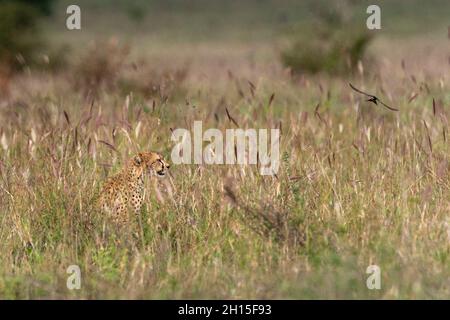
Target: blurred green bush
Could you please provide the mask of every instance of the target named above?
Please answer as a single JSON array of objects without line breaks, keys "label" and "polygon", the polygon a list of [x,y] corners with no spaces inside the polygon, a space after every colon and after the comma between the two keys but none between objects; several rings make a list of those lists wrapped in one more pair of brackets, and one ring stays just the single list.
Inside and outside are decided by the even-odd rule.
[{"label": "blurred green bush", "polygon": [[294,73],[318,73],[323,72],[328,74],[337,75],[345,74],[351,72],[357,67],[358,61],[366,61],[370,60],[366,53],[369,44],[373,38],[373,34],[363,27],[355,27],[354,23],[350,22],[349,13],[352,9],[348,7],[331,8],[328,6],[323,6],[315,5],[311,10],[315,18],[314,23],[307,26],[297,27],[292,28],[286,39],[286,43],[281,52],[281,61],[287,67],[291,68]]},{"label": "blurred green bush", "polygon": [[37,54],[38,50],[43,48],[44,44],[37,23],[40,17],[51,13],[51,4],[54,0],[0,0],[0,63],[5,67],[16,71],[25,65],[36,63],[38,59]]},{"label": "blurred green bush", "polygon": [[353,71],[357,65],[358,61],[364,60],[366,53],[366,49],[372,38],[370,34],[362,32],[356,32],[352,30],[347,31],[339,30],[340,31],[331,32],[325,36],[319,37],[312,37],[301,34],[296,37],[288,47],[283,50],[281,54],[281,58],[284,65],[291,68],[294,73],[302,73],[300,72],[315,73],[324,72],[330,74],[344,74]]},{"label": "blurred green bush", "polygon": [[49,15],[53,12],[52,11],[54,0],[1,0],[0,2],[11,2],[20,3],[28,5],[32,7],[44,15]]}]

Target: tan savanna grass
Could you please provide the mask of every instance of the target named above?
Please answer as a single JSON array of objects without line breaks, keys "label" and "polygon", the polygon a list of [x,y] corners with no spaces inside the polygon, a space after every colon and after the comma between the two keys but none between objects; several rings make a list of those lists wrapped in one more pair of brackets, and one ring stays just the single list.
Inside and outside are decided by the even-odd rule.
[{"label": "tan savanna grass", "polygon": [[[278,64],[276,55],[267,44],[230,46],[192,46],[183,57],[154,45],[152,55],[160,57],[160,63],[152,66],[151,59],[138,62],[132,57],[114,56],[114,50],[105,50],[103,59],[124,59],[121,63],[108,65],[114,75],[92,75],[88,64],[93,53],[63,73],[28,72],[8,80],[10,95],[0,103],[0,298],[398,298],[448,298],[450,294],[449,141],[449,67],[444,46],[434,46],[426,52],[396,49],[415,47],[411,42],[398,46],[388,54],[396,40],[376,40],[373,50],[378,54],[378,69],[365,70],[364,66],[350,79],[352,83],[383,98],[401,111],[393,113],[366,103],[347,86],[348,79],[330,78],[324,75],[295,77]],[[202,120],[204,128],[281,128],[281,165],[276,177],[261,176],[256,166],[173,165],[165,182],[148,180],[146,209],[126,230],[118,230],[113,223],[93,206],[102,182],[121,167],[129,157],[141,150],[156,150],[169,157],[173,143],[170,139],[172,129],[192,127],[194,120]],[[383,289],[371,291],[366,288],[366,268],[373,263],[381,267]],[[82,289],[70,291],[66,288],[67,266],[79,264],[82,274]],[[427,61],[426,69],[414,61]]]}]

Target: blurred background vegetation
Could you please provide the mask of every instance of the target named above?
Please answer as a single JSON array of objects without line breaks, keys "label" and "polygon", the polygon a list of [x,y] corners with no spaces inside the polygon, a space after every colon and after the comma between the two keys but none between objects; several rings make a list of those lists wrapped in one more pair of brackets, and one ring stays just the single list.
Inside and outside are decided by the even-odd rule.
[{"label": "blurred background vegetation", "polygon": [[334,74],[351,72],[360,60],[369,63],[373,57],[367,56],[367,49],[375,35],[404,36],[421,33],[426,34],[446,27],[450,3],[444,0],[436,0],[425,2],[416,0],[376,1],[382,8],[382,32],[370,31],[364,28],[367,15],[365,9],[373,2],[348,0],[339,1],[249,0],[244,2],[235,0],[224,1],[214,0],[135,0],[131,1],[119,0],[76,1],[82,12],[82,31],[70,31],[65,29],[66,7],[73,2],[64,0],[0,0],[0,56],[3,65],[17,70],[25,66],[42,66],[42,62],[51,67],[63,65],[70,48],[79,51],[85,47],[88,40],[114,36],[144,49],[155,43],[222,43],[231,42],[272,44],[281,62],[295,72],[315,73],[320,72]]}]

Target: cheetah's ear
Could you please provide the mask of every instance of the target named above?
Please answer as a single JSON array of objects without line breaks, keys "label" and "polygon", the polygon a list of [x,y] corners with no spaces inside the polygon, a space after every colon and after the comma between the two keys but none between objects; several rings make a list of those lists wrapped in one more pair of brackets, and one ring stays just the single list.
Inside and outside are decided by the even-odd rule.
[{"label": "cheetah's ear", "polygon": [[141,154],[139,154],[135,156],[133,160],[135,161],[133,162],[137,165],[140,165],[142,162]]}]

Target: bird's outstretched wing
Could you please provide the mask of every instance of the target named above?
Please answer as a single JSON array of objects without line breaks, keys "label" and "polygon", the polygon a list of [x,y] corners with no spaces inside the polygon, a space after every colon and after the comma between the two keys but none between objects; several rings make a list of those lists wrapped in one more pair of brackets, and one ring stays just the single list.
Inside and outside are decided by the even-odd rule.
[{"label": "bird's outstretched wing", "polygon": [[376,97],[372,95],[364,92],[360,90],[355,87],[350,83],[349,82],[349,86],[354,90],[359,93],[363,94],[369,97]]},{"label": "bird's outstretched wing", "polygon": [[357,92],[362,94],[366,96],[372,98],[370,99],[374,99],[370,101],[373,102],[376,104],[378,104],[375,102],[380,102],[383,106],[392,111],[398,111],[398,109],[394,108],[389,106],[383,102],[378,98],[375,96],[364,92],[360,90],[355,87],[350,83],[349,82],[350,87]]},{"label": "bird's outstretched wing", "polygon": [[391,107],[385,104],[385,103],[378,99],[378,100],[383,106],[392,111],[398,111],[398,109]]}]

